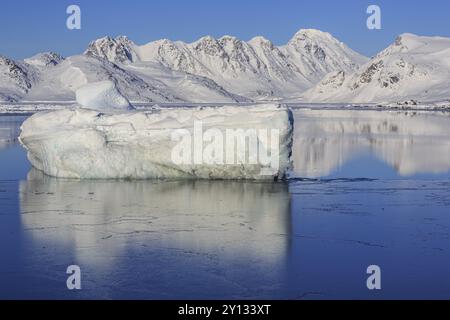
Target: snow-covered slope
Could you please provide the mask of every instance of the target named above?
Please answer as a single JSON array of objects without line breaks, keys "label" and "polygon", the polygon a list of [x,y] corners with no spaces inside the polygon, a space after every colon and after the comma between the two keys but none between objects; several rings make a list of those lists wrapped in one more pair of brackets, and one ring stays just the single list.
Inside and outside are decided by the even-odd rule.
[{"label": "snow-covered slope", "polygon": [[34,71],[31,67],[24,63],[16,61],[0,55],[0,101],[8,101],[10,102],[19,100],[28,93],[32,86],[35,80],[35,76]]},{"label": "snow-covered slope", "polygon": [[32,87],[25,99],[31,101],[48,101],[75,100],[75,91],[87,83],[109,80],[114,82],[119,92],[130,100],[148,102],[152,101],[163,102],[184,101],[172,93],[164,84],[157,81],[145,81],[138,76],[125,70],[119,66],[106,60],[84,55],[80,55],[67,58],[56,66],[41,69],[39,74],[40,81]]},{"label": "snow-covered slope", "polygon": [[302,96],[302,100],[320,102],[354,102],[358,103],[369,102],[390,102],[414,99],[421,101],[442,100],[450,98],[450,38],[436,37],[423,37],[410,34],[403,34],[397,38],[395,42],[377,55],[355,72],[351,73],[344,71],[336,71],[329,74],[317,85]]},{"label": "snow-covered slope", "polygon": [[176,96],[182,101],[198,103],[207,102],[214,102],[225,103],[230,102],[234,103],[239,102],[252,102],[249,98],[232,93],[228,91],[214,81],[209,78],[201,76],[173,70],[158,63],[150,62],[138,62],[123,67],[128,71],[138,76],[145,81],[149,82],[153,82],[157,81]]}]

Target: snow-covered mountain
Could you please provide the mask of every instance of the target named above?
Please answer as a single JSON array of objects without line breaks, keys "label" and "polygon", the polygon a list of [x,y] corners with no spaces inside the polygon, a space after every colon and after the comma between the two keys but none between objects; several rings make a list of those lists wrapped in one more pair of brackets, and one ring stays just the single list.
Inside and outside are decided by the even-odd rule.
[{"label": "snow-covered mountain", "polygon": [[224,36],[217,39],[208,35],[192,43],[163,39],[139,46],[123,35],[115,38],[105,37],[91,42],[83,55],[65,58],[53,52],[42,53],[19,62],[0,55],[0,101],[61,101],[74,100],[75,90],[86,83],[107,80],[113,81],[120,92],[133,102],[248,102],[254,100],[277,100],[311,102],[328,102],[379,103],[412,100],[426,101],[450,99],[450,38],[436,37],[422,37],[410,34],[404,34],[398,37],[395,42],[370,60],[355,52],[329,34],[318,30],[307,29],[298,31],[286,45],[276,46],[264,37],[256,37],[247,42],[231,36]]},{"label": "snow-covered mountain", "polygon": [[407,34],[400,35],[394,43],[370,60],[355,52],[329,34],[318,30],[308,29],[298,31],[286,45],[277,46],[263,37],[256,37],[247,42],[231,36],[224,36],[218,39],[208,36],[191,43],[163,39],[139,46],[125,36],[113,38],[105,37],[91,42],[84,54],[65,58],[53,52],[42,53],[19,62],[0,55],[0,101],[62,101],[74,100],[75,90],[86,83],[107,80],[113,81],[120,92],[133,102],[248,102],[254,100],[276,100],[310,102],[352,102],[356,103],[405,101],[412,99],[422,101],[450,99],[450,38],[434,37],[423,37]]},{"label": "snow-covered mountain", "polygon": [[351,72],[357,70],[359,66],[367,62],[369,59],[361,55],[350,49],[343,43],[334,38],[331,34],[313,29],[307,29],[297,32],[287,45],[282,47],[281,50],[288,59],[294,65],[312,82],[316,83],[324,77],[328,73],[334,71],[340,71]]},{"label": "snow-covered mountain", "polygon": [[145,65],[157,63],[170,70],[203,77],[211,80],[229,92],[253,99],[280,99],[293,95],[297,95],[315,84],[328,72],[336,70],[354,71],[361,64],[368,60],[364,57],[358,54],[334,38],[330,34],[321,31],[308,29],[299,31],[285,46],[278,47],[268,40],[262,37],[256,37],[247,42],[231,36],[224,36],[218,39],[208,36],[204,37],[192,43],[176,42],[165,39],[156,41],[140,46],[123,36],[114,39],[109,37],[98,39],[90,44],[84,54],[106,59],[114,63],[123,64],[127,69],[131,66],[136,67],[137,61],[142,69],[140,73],[146,73]]},{"label": "snow-covered mountain", "polygon": [[450,38],[436,37],[424,37],[411,34],[403,34],[396,39],[394,43],[374,57],[355,72],[335,71],[324,77],[316,86],[305,93],[301,98],[302,100],[320,102],[353,102],[357,103],[372,102],[380,103],[410,100],[412,99],[422,101],[441,100],[450,98]]},{"label": "snow-covered mountain", "polygon": [[208,36],[202,38],[192,43],[176,42],[165,39],[156,41],[140,46],[124,36],[114,38],[106,37],[91,42],[83,55],[65,58],[53,52],[42,53],[20,62],[5,58],[0,59],[0,100],[13,101],[51,101],[74,100],[74,91],[86,83],[107,80],[113,81],[120,92],[132,101],[151,102],[249,102],[253,100],[279,100],[298,95],[312,87],[329,72],[336,71],[352,72],[367,60],[325,32],[310,29],[299,31],[285,46],[276,46],[264,37],[256,37],[247,42],[231,36],[224,36],[218,39]]}]

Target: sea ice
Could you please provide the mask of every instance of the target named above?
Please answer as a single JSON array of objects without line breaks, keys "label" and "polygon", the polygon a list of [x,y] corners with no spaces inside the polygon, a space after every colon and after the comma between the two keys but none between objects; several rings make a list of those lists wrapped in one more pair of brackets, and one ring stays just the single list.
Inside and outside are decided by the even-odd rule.
[{"label": "sea ice", "polygon": [[99,82],[89,83],[83,86],[76,91],[76,99],[79,104],[84,107],[89,109],[100,110],[112,110],[116,109],[123,110],[129,110],[134,109],[130,103],[117,89],[115,85],[112,81],[101,81]]},{"label": "sea ice", "polygon": [[21,128],[20,141],[27,150],[29,159],[33,166],[49,175],[58,177],[88,179],[138,179],[161,178],[242,179],[263,180],[284,178],[291,165],[290,159],[292,144],[293,117],[291,112],[287,107],[271,104],[270,105],[206,107],[167,109],[162,108],[149,111],[137,111],[117,113],[105,113],[86,109],[62,110],[37,113],[25,121]]}]

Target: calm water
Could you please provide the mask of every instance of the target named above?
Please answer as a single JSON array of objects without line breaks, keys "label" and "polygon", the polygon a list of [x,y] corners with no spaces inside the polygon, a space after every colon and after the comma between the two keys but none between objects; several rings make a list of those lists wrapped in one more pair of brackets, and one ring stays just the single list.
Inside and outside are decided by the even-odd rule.
[{"label": "calm water", "polygon": [[[17,140],[18,128],[25,117],[0,117],[0,298],[54,298],[69,299],[92,298],[194,299],[235,298],[303,299],[360,298],[450,298],[450,115],[436,113],[318,110],[295,111],[294,167],[293,178],[289,183],[263,183],[207,181],[75,181],[50,178],[31,168]],[[66,290],[66,267],[73,264],[80,265],[82,273],[82,291]],[[374,263],[382,269],[382,291],[369,291],[366,286],[366,268]]]}]

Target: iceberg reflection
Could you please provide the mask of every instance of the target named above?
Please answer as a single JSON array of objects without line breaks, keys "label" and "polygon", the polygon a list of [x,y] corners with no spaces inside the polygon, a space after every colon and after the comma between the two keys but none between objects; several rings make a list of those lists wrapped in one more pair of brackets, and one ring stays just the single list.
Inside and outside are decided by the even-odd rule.
[{"label": "iceberg reflection", "polygon": [[295,175],[310,178],[315,178],[328,176],[348,162],[359,155],[369,153],[391,166],[401,176],[409,176],[422,173],[445,173],[450,171],[450,115],[445,113],[407,112],[394,111],[389,112],[346,110],[297,110],[295,114],[295,125],[293,153]]},{"label": "iceberg reflection", "polygon": [[8,147],[17,143],[20,130],[20,126],[27,116],[0,116],[0,150]]},{"label": "iceberg reflection", "polygon": [[[84,181],[59,179],[46,176],[34,169],[29,174],[28,179],[20,183],[21,220],[25,234],[31,237],[33,244],[38,248],[45,245],[65,253],[76,263],[92,269],[92,274],[98,274],[102,272],[117,273],[139,269],[136,273],[148,270],[167,277],[167,266],[177,265],[181,272],[176,276],[182,276],[190,268],[204,271],[203,277],[233,265],[241,263],[246,265],[241,273],[249,272],[255,277],[261,272],[269,277],[277,277],[276,269],[281,267],[287,254],[291,220],[290,213],[290,198],[287,184],[220,181]],[[63,256],[53,253],[50,263],[55,265],[67,263]],[[203,259],[188,262],[182,256],[188,254],[202,256]],[[214,286],[214,281],[210,279],[204,285]],[[34,259],[42,259],[37,254]]]}]

